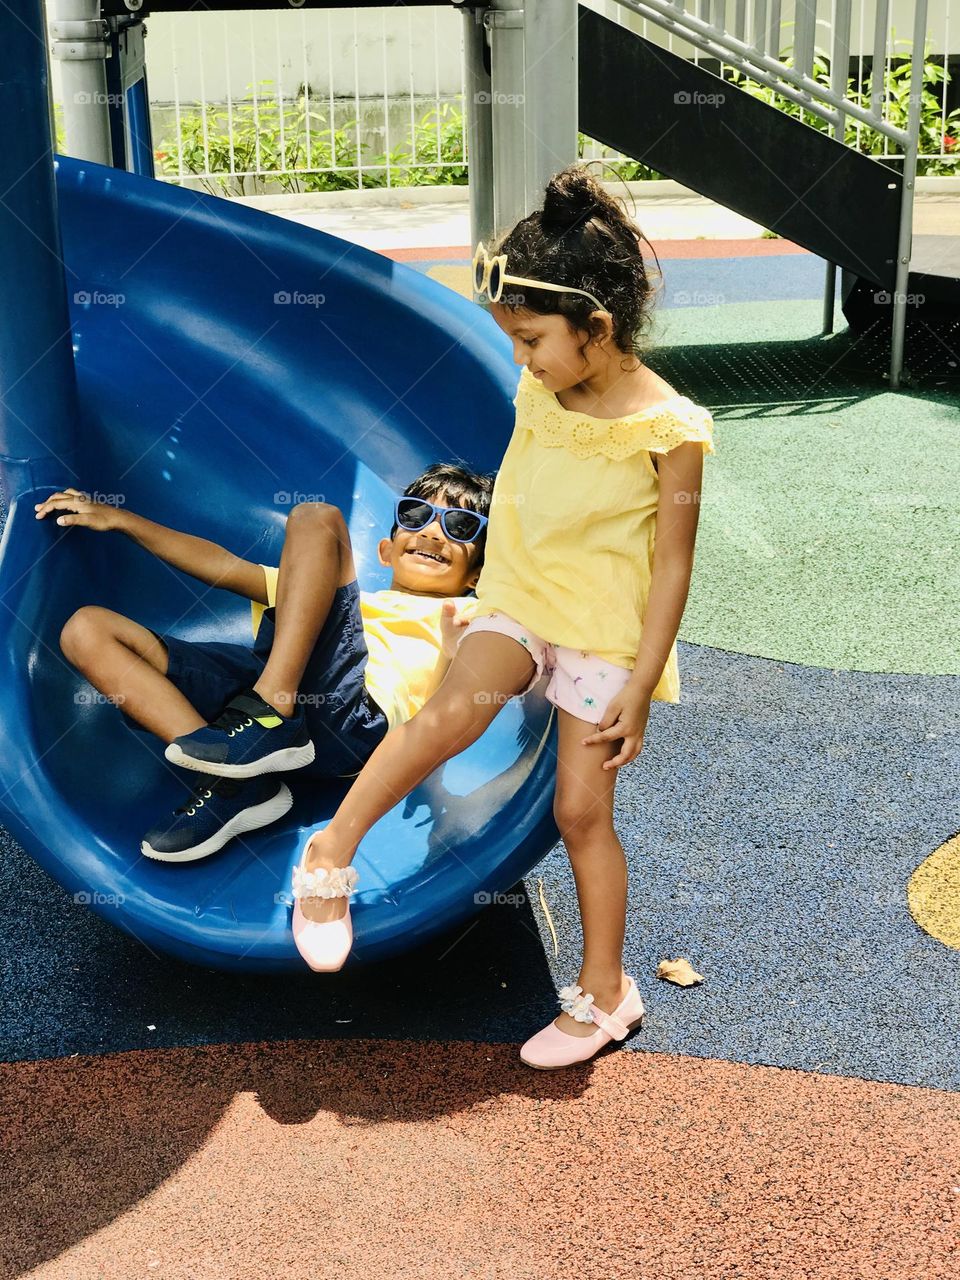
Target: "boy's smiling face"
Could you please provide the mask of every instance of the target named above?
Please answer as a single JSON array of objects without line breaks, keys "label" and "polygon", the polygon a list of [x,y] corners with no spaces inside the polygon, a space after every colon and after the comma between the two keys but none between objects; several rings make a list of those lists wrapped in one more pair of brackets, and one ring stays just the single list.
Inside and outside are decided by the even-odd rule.
[{"label": "boy's smiling face", "polygon": [[[379,562],[393,570],[392,590],[443,598],[461,596],[475,587],[480,575],[480,569],[471,568],[476,551],[476,542],[464,543],[448,539],[441,526],[439,517],[435,516],[431,523],[415,532],[398,526],[393,538],[382,538],[378,545]],[[441,495],[429,499],[437,506],[448,508],[454,505]]]}]

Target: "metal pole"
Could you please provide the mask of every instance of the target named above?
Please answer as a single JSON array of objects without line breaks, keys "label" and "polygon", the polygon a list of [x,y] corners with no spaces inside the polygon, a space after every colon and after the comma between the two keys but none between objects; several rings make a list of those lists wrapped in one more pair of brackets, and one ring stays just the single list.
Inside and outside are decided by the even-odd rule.
[{"label": "metal pole", "polygon": [[[835,0],[834,11],[834,23],[831,45],[830,90],[839,98],[845,98],[849,68],[849,46],[851,15],[851,0]],[[834,326],[836,274],[836,264],[828,261],[826,265],[823,311],[822,335],[832,333]],[[830,126],[831,135],[841,143],[845,143],[845,114],[839,111],[839,123]]]},{"label": "metal pole", "polygon": [[916,0],[912,55],[908,120],[908,138],[905,148],[896,277],[893,305],[893,325],[889,381],[890,389],[898,389],[903,368],[907,300],[906,295],[912,251],[912,233],[913,209],[922,100],[927,0]]},{"label": "metal pole", "polygon": [[553,175],[578,159],[578,0],[524,0],[524,53],[526,161],[526,213],[541,206],[546,185]]},{"label": "metal pole", "polygon": [[542,204],[544,188],[552,175],[577,159],[578,64],[577,55],[577,0],[526,0],[521,8],[515,0],[495,0],[483,18],[491,36],[491,79],[494,174],[494,220],[497,231],[506,230]]},{"label": "metal pole", "polygon": [[525,103],[523,10],[515,5],[515,0],[494,0],[494,5],[484,14],[484,21],[491,38],[491,93],[494,205],[494,230],[497,235],[508,230],[529,211],[526,198],[527,140],[524,118]]},{"label": "metal pole", "polygon": [[8,503],[36,485],[70,483],[74,480],[77,410],[71,334],[59,227],[50,132],[46,38],[41,0],[21,0],[16,11],[0,4],[0,232],[0,476]]},{"label": "metal pole", "polygon": [[491,238],[494,223],[493,206],[493,161],[491,83],[488,50],[488,33],[483,21],[483,10],[464,7],[463,12],[467,136],[470,212],[470,247],[472,251],[480,240],[486,242]]},{"label": "metal pole", "polygon": [[112,160],[105,61],[109,54],[108,23],[99,16],[100,0],[55,0],[55,20],[51,23],[52,53],[61,63],[61,80],[67,154],[109,166]]}]

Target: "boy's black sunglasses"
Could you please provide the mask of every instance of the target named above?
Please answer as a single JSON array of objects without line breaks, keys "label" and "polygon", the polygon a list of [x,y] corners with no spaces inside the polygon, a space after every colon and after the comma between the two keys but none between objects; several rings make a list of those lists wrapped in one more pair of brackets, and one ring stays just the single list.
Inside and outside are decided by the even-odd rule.
[{"label": "boy's black sunglasses", "polygon": [[442,507],[420,498],[404,495],[395,495],[395,523],[410,532],[426,528],[438,516],[444,533],[451,541],[467,543],[475,541],[488,522],[488,518],[468,509],[452,507]]}]

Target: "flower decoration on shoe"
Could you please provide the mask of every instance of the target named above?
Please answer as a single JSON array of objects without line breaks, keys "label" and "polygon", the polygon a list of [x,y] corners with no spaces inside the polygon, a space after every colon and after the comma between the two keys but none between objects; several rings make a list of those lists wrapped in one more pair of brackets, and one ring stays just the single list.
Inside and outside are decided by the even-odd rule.
[{"label": "flower decoration on shoe", "polygon": [[[352,949],[353,935],[349,900],[360,877],[355,867],[318,868],[314,871],[303,870],[302,863],[293,869],[293,906],[292,929],[295,946],[308,965],[316,972],[331,972],[341,969]],[[310,920],[304,915],[302,901],[309,899],[330,899],[345,898],[344,913],[340,918],[327,921]]]},{"label": "flower decoration on shoe", "polygon": [[577,1021],[584,1023],[594,1021],[591,1007],[595,997],[591,994],[583,994],[580,985],[569,985],[560,989],[559,996],[562,1009]]},{"label": "flower decoration on shoe", "polygon": [[359,878],[358,870],[351,865],[345,867],[319,868],[314,871],[305,871],[298,865],[293,868],[293,894],[295,898],[317,897],[326,899],[341,896],[350,896],[354,891]]}]

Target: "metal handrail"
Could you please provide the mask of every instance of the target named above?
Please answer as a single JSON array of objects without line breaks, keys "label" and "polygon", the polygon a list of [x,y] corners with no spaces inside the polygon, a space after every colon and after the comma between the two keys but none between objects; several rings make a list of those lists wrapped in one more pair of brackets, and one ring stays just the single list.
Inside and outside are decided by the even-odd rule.
[{"label": "metal handrail", "polygon": [[[751,78],[779,91],[783,96],[841,129],[844,116],[850,116],[905,147],[910,133],[882,118],[883,90],[874,73],[870,110],[817,81],[800,68],[813,67],[815,10],[812,3],[798,0],[796,46],[800,51],[792,68],[764,50],[768,40],[780,31],[780,4],[775,2],[769,23],[764,23],[766,0],[757,0],[755,25],[760,28],[755,44],[750,45],[736,35],[683,9],[684,0],[615,0],[618,3],[723,62],[744,70]],[[846,85],[844,50],[850,51],[851,2],[838,2],[833,30],[831,69],[841,62]],[[874,44],[874,69],[883,65],[885,51],[888,0],[878,0]],[[743,0],[738,0],[738,18],[744,7]]]}]

